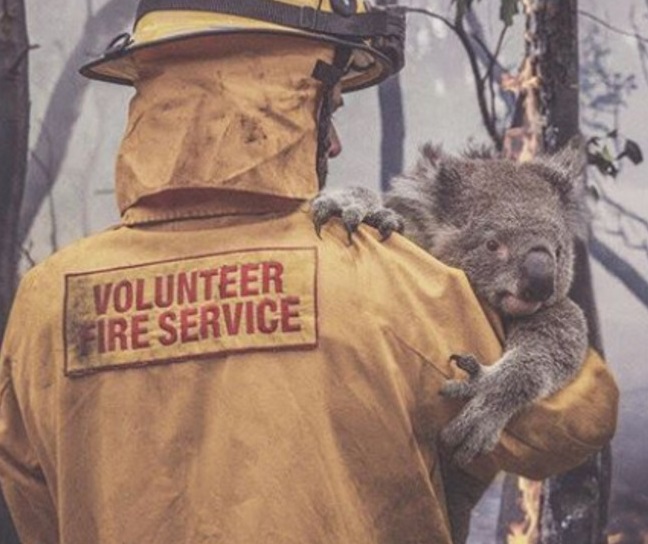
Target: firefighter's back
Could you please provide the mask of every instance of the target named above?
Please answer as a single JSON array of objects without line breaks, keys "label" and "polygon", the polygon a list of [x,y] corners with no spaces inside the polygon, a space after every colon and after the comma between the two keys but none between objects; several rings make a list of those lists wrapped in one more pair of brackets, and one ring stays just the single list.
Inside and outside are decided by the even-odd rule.
[{"label": "firefighter's back", "polygon": [[383,244],[372,229],[361,230],[351,245],[340,225],[327,226],[320,240],[314,232],[305,208],[291,213],[249,217],[231,216],[212,221],[209,228],[170,231],[120,227],[78,243],[38,266],[24,280],[15,311],[19,315],[46,291],[52,296],[31,321],[29,331],[9,331],[7,347],[16,359],[14,384],[28,433],[39,446],[37,454],[62,525],[59,529],[62,542],[176,543],[181,542],[444,542],[447,538],[433,448],[434,418],[421,418],[421,409],[434,395],[422,403],[421,388],[437,387],[443,378],[443,366],[428,365],[448,358],[442,341],[433,353],[419,353],[424,335],[443,336],[444,320],[433,321],[428,307],[463,286],[461,277],[441,266],[400,237]]}]

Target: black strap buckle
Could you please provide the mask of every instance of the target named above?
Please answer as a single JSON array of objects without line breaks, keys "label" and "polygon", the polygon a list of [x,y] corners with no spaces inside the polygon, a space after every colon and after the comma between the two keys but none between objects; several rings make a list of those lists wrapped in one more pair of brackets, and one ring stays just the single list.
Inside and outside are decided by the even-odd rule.
[{"label": "black strap buckle", "polygon": [[317,17],[318,11],[310,6],[302,6],[299,13],[299,27],[309,30],[315,30],[317,26]]}]

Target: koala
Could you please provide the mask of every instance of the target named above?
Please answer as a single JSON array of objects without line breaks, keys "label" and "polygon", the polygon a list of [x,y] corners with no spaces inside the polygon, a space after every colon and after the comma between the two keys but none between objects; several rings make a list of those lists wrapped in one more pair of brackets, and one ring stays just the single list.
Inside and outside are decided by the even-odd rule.
[{"label": "koala", "polygon": [[361,187],[321,193],[312,203],[313,220],[317,231],[333,216],[340,216],[352,243],[352,233],[364,222],[378,229],[384,240],[393,232],[403,232],[408,238],[444,263],[463,270],[480,299],[500,315],[505,331],[503,356],[491,366],[482,366],[472,354],[458,354],[451,357],[469,375],[467,380],[448,380],[441,390],[442,395],[467,401],[461,412],[441,433],[443,478],[453,542],[461,543],[467,540],[471,511],[488,486],[460,469],[475,457],[493,450],[509,420],[526,406],[559,390],[575,376],[585,358],[588,342],[586,319],[580,308],[568,298],[574,268],[574,241],[587,235],[587,215],[584,203],[583,160],[579,150],[566,148],[557,154],[522,164],[494,158],[484,149],[471,149],[458,158],[443,154],[440,147],[429,144],[422,148],[419,160],[412,172],[395,178],[383,204],[379,196]]},{"label": "koala", "polygon": [[491,366],[482,365],[472,354],[452,355],[457,365],[469,375],[467,380],[448,380],[441,391],[444,396],[467,400],[461,412],[441,433],[441,439],[455,464],[465,465],[478,455],[492,451],[509,420],[526,406],[559,390],[575,376],[585,357],[588,341],[586,320],[580,308],[568,298],[574,267],[574,241],[587,233],[582,179],[583,161],[579,150],[567,148],[555,155],[523,163],[489,157],[484,151],[470,151],[459,157],[446,156],[439,147],[429,144],[423,147],[417,164],[411,173],[396,177],[382,205],[380,197],[365,189],[357,188],[322,193],[312,202],[313,220],[317,230],[333,216],[340,216],[350,236],[362,221],[378,228],[384,239],[394,231],[403,231],[408,238],[446,264],[463,270],[479,298],[500,314],[505,331],[503,356]]}]

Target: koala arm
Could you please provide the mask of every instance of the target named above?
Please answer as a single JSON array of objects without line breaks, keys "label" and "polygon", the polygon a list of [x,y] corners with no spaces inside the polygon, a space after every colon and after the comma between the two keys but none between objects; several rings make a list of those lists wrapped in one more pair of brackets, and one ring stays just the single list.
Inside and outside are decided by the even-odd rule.
[{"label": "koala arm", "polygon": [[552,475],[564,472],[580,464],[589,456],[596,453],[611,440],[615,430],[617,417],[618,389],[604,362],[595,351],[590,350],[582,367],[574,380],[563,389],[552,396],[535,403],[512,419],[505,429],[494,451],[477,459],[465,467],[466,471],[483,479],[489,478],[492,473],[501,470],[540,480]]},{"label": "koala arm", "polygon": [[491,365],[483,366],[472,356],[453,355],[459,366],[470,374],[468,380],[451,380],[443,387],[443,393],[447,396],[470,399],[460,414],[442,433],[443,442],[452,450],[454,459],[464,465],[477,455],[492,451],[498,441],[502,431],[514,415],[535,401],[547,397],[561,388],[572,379],[583,362],[587,347],[587,328],[583,313],[577,305],[568,299],[563,299],[529,316],[510,319],[507,329],[504,353],[501,358]]},{"label": "koala arm", "polygon": [[[520,411],[507,424],[494,451],[477,459],[464,468],[469,472],[487,479],[494,471],[503,470],[519,474],[532,479],[541,479],[573,468],[598,451],[611,440],[616,427],[619,393],[616,383],[602,358],[593,350],[586,347],[585,331],[580,310],[567,299],[544,317],[546,329],[540,331],[530,322],[520,322],[517,328],[509,329],[505,349],[526,351],[519,346],[529,346],[530,339],[538,343],[540,353],[554,362],[553,368],[544,364],[545,371],[541,380],[528,374],[529,367],[525,366],[522,376],[534,385],[527,391],[542,397]],[[553,352],[541,352],[539,346],[553,346]],[[493,313],[490,318],[496,322],[497,318]]]},{"label": "koala arm", "polygon": [[[461,465],[463,470],[487,482],[496,472],[502,470],[538,480],[570,469],[582,463],[588,456],[597,452],[612,438],[616,425],[618,397],[618,388],[599,355],[590,350],[582,367],[574,380],[563,389],[544,399],[535,402],[515,415],[501,432],[498,419],[493,417],[499,439],[493,450],[486,454],[477,456],[471,463]],[[462,423],[461,415],[469,414],[469,422],[475,414],[481,424],[470,428],[470,433],[464,435],[465,443],[470,444],[474,434],[479,436],[482,430],[489,436],[493,435],[492,419],[483,398],[477,397],[477,403],[467,405],[457,418],[443,431],[456,430],[455,423]],[[501,403],[496,403],[495,411],[501,410]]]}]

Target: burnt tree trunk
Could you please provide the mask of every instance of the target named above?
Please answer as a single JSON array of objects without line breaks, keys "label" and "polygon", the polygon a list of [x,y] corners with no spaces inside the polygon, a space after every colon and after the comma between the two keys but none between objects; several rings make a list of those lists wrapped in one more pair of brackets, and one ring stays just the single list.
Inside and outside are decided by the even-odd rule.
[{"label": "burnt tree trunk", "polygon": [[390,180],[396,175],[402,173],[404,160],[404,143],[405,133],[402,94],[399,77],[395,75],[380,85],[378,90],[381,122],[381,168],[380,175],[381,189],[383,193],[390,189]]},{"label": "burnt tree trunk", "polygon": [[[536,0],[528,2],[527,21],[529,39],[527,56],[540,83],[534,95],[537,118],[545,120],[538,142],[538,151],[552,153],[567,144],[571,138],[579,133],[577,0]],[[610,493],[611,461],[610,450],[608,446],[604,451],[592,457],[580,466],[566,473],[543,481],[540,497],[536,504],[539,509],[538,526],[529,542],[540,542],[544,544],[601,544],[606,541],[604,534],[607,521],[607,507]],[[576,247],[576,267],[573,286],[570,295],[583,309],[588,321],[590,345],[602,354],[602,344],[593,294],[588,251],[584,242]],[[503,498],[498,531],[498,542],[505,542],[515,516],[510,514],[519,508],[520,496],[517,478],[509,476],[505,486],[508,492]]]},{"label": "burnt tree trunk", "polygon": [[[22,0],[4,0],[0,5],[0,337],[3,335],[17,282],[17,267],[19,255],[19,245],[17,241],[18,218],[25,180],[28,146],[29,114],[28,73],[28,55],[30,48],[27,35],[25,8]],[[0,492],[0,544],[17,544],[18,540],[3,498]]]},{"label": "burnt tree trunk", "polygon": [[[378,92],[381,126],[381,142],[380,155],[381,159],[380,182],[380,188],[383,193],[390,189],[390,180],[396,175],[402,173],[404,164],[404,150],[405,128],[403,102],[400,78],[398,73],[379,85]],[[384,6],[398,4],[398,0],[377,0],[376,4]]]},{"label": "burnt tree trunk", "polygon": [[28,60],[29,45],[27,36],[24,6],[22,0],[5,0],[0,6],[0,334],[4,331],[16,284],[16,271],[18,258],[17,231],[20,206],[23,193],[26,171],[28,144],[29,115],[28,76]]},{"label": "burnt tree trunk", "polygon": [[[553,152],[566,145],[569,139],[578,133],[579,120],[578,99],[578,41],[577,0],[553,0],[544,2],[546,8],[538,13],[537,34],[545,53],[540,57],[540,69],[543,76],[543,93],[541,97],[548,123],[544,133],[545,151]],[[548,544],[565,544],[577,542],[585,544],[602,544],[606,539],[604,534],[607,521],[607,509],[610,495],[611,469],[610,446],[588,460],[584,464],[564,474],[549,479],[544,483],[541,523],[541,542]],[[576,267],[573,285],[570,295],[584,310],[588,323],[590,345],[603,355],[603,349],[593,291],[588,251],[586,245],[580,242],[576,252]]]}]

